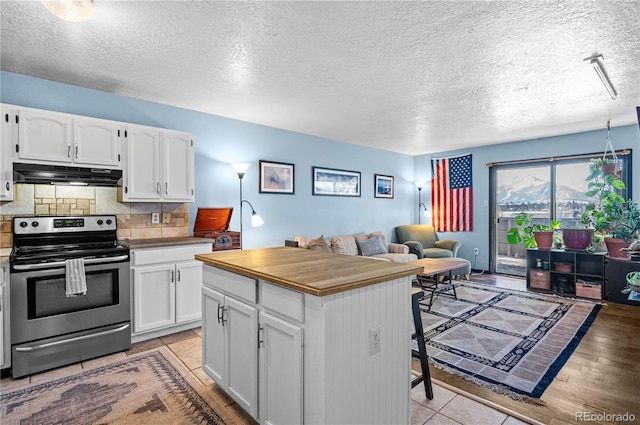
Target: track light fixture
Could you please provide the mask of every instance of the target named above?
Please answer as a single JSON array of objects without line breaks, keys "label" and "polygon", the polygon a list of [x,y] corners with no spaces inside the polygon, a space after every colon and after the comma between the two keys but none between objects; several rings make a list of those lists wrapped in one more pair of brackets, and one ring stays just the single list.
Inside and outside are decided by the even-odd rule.
[{"label": "track light fixture", "polygon": [[593,68],[605,87],[612,99],[616,99],[617,95],[616,91],[612,85],[603,67],[601,61],[604,60],[603,55],[597,55],[584,59],[584,61],[588,61]]}]

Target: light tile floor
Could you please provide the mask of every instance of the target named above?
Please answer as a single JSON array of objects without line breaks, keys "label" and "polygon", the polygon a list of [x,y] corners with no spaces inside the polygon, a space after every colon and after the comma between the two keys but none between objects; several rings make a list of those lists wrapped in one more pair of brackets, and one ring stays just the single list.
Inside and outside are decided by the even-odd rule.
[{"label": "light tile floor", "polygon": [[[476,400],[474,396],[462,394],[446,384],[433,382],[434,396],[433,400],[426,399],[422,383],[411,390],[411,425],[514,425],[530,423],[537,424],[525,418],[518,418],[509,415],[509,411],[493,408]],[[129,355],[138,353],[165,345],[179,358],[192,373],[206,385],[215,387],[212,381],[202,370],[201,350],[201,330],[198,328],[134,344],[130,350],[67,366],[16,380],[5,378],[0,381],[0,392],[48,379],[61,377],[101,364],[122,359]],[[254,421],[242,412],[230,399],[227,408],[234,410],[240,418],[242,423],[256,425]]]},{"label": "light tile floor", "polygon": [[424,388],[421,384],[413,388],[411,392],[411,425],[417,425],[515,425],[531,423],[538,423],[524,418],[518,418],[511,416],[505,411],[496,409],[450,389],[444,384],[433,381],[434,398],[430,401],[425,397]]}]

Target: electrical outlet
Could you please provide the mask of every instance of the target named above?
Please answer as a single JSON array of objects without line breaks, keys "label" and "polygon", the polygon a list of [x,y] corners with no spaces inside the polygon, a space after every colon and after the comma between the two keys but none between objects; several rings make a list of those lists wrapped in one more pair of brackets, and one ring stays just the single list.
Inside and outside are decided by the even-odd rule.
[{"label": "electrical outlet", "polygon": [[380,353],[381,350],[380,345],[380,332],[381,328],[379,327],[369,329],[369,355],[372,356],[377,353]]},{"label": "electrical outlet", "polygon": [[474,248],[474,255],[478,255],[479,253],[479,248]]},{"label": "electrical outlet", "polygon": [[165,212],[162,216],[162,223],[165,224],[170,224],[171,220],[171,213]]},{"label": "electrical outlet", "polygon": [[160,220],[160,214],[156,212],[151,214],[151,223],[154,224],[159,224]]}]

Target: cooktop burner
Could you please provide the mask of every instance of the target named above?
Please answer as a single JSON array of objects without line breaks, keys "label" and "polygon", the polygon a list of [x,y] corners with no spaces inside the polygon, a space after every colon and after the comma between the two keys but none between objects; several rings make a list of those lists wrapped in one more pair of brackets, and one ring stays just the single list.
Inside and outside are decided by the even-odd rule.
[{"label": "cooktop burner", "polygon": [[92,258],[121,255],[129,252],[128,248],[120,244],[117,239],[117,221],[115,216],[102,216],[44,217],[13,217],[13,240],[14,244],[10,259],[11,263],[29,263],[50,262],[73,258]]}]

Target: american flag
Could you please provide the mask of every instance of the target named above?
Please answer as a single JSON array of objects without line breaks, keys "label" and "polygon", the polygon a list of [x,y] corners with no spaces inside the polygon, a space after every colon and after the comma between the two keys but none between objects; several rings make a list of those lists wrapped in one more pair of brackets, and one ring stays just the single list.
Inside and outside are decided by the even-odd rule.
[{"label": "american flag", "polygon": [[449,158],[432,159],[432,179],[431,183],[432,195],[432,219],[436,231],[471,231],[473,227],[472,154]]}]

